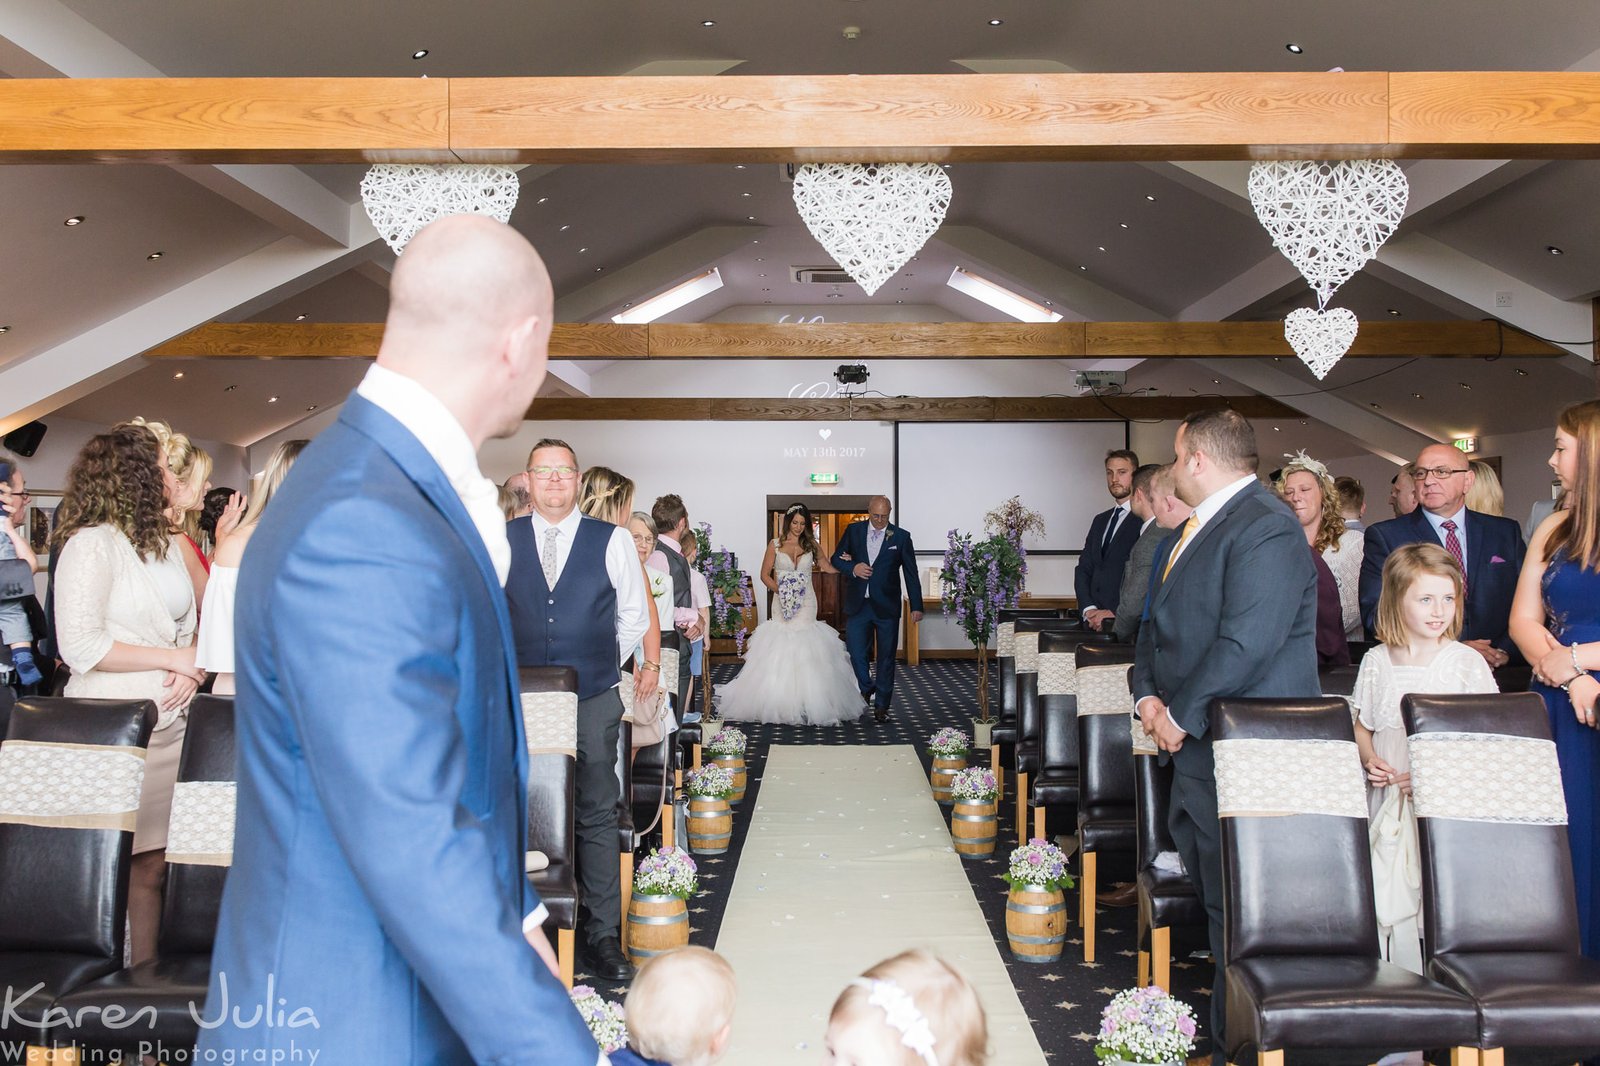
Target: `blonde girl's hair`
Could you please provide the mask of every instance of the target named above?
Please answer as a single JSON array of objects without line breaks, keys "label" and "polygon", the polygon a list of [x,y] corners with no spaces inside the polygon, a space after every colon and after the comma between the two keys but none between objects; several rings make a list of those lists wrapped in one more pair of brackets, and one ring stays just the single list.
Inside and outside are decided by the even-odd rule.
[{"label": "blonde girl's hair", "polygon": [[[910,996],[932,1030],[939,1066],[988,1066],[988,1039],[986,1015],[975,989],[953,966],[928,951],[916,949],[888,959],[865,971],[864,978],[891,981]],[[868,990],[853,984],[842,992],[832,1008],[830,1023],[878,1024],[889,1028],[898,1046],[900,1034],[890,1027],[881,1009],[868,1002]],[[921,1057],[909,1047],[901,1047],[903,1055],[884,1066],[925,1066]]]},{"label": "blonde girl's hair", "polygon": [[1469,509],[1480,513],[1498,516],[1504,516],[1504,491],[1501,483],[1492,466],[1480,460],[1471,460],[1469,464],[1475,475],[1474,484],[1465,497],[1465,506]]},{"label": "blonde girl's hair", "polygon": [[1452,641],[1458,637],[1463,627],[1465,600],[1463,575],[1453,556],[1437,544],[1413,543],[1397,549],[1388,556],[1383,569],[1381,591],[1376,613],[1375,636],[1381,644],[1404,647],[1409,643],[1409,635],[1404,625],[1402,603],[1411,586],[1420,576],[1429,575],[1449,578],[1453,584],[1455,595],[1455,612],[1443,635],[1443,640]]},{"label": "blonde girl's hair", "polygon": [[1287,489],[1287,479],[1293,473],[1304,472],[1316,478],[1322,499],[1322,513],[1313,548],[1316,552],[1321,553],[1331,548],[1337,551],[1342,537],[1347,528],[1340,510],[1339,494],[1334,480],[1327,475],[1325,467],[1302,454],[1294,458],[1282,468],[1277,487],[1278,494],[1283,497]]},{"label": "blonde girl's hair", "polygon": [[204,504],[204,486],[213,469],[213,460],[187,436],[174,430],[165,422],[136,417],[130,420],[131,424],[144,426],[154,434],[166,458],[166,465],[177,481],[185,487],[193,498],[192,506],[177,517],[177,526],[198,544],[200,533],[199,520]]},{"label": "blonde girl's hair", "polygon": [[280,488],[299,455],[310,442],[304,438],[281,442],[274,450],[253,490],[250,494],[247,509],[240,523],[241,527],[250,526],[259,521],[265,509]]},{"label": "blonde girl's hair", "polygon": [[1569,406],[1558,418],[1558,428],[1576,438],[1577,452],[1575,477],[1564,493],[1565,510],[1560,512],[1564,516],[1545,541],[1545,560],[1547,564],[1560,550],[1583,569],[1600,572],[1600,400],[1590,400]]},{"label": "blonde girl's hair", "polygon": [[584,515],[616,525],[625,525],[631,513],[626,509],[631,506],[635,486],[632,480],[609,468],[601,466],[594,466],[584,471],[581,476],[578,497],[578,509]]}]

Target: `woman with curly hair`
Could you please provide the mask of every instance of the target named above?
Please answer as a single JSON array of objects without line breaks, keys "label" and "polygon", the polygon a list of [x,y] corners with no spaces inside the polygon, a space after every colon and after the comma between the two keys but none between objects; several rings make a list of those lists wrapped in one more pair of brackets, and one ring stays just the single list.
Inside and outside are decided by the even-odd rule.
[{"label": "woman with curly hair", "polygon": [[[193,584],[196,602],[203,605],[211,561],[199,545],[200,528],[199,523],[207,492],[211,487],[209,479],[213,468],[212,458],[184,434],[177,432],[164,422],[136,417],[129,423],[144,426],[155,435],[176,486],[171,495],[167,512],[170,531],[177,536],[182,560]],[[236,506],[226,510],[219,520],[219,534],[224,535],[238,524],[240,509]]]},{"label": "woman with curly hair", "polygon": [[128,906],[133,961],[141,961],[154,953],[160,916],[168,820],[189,703],[205,674],[195,664],[196,607],[193,587],[166,515],[179,488],[154,433],[147,426],[124,423],[87,441],[69,472],[56,532],[55,623],[60,656],[73,671],[64,693],[72,697],[154,700],[160,713],[150,741],[134,840],[134,859]]},{"label": "woman with curly hair", "polygon": [[1319,591],[1318,604],[1317,643],[1319,666],[1350,665],[1348,639],[1360,639],[1359,580],[1363,549],[1363,533],[1348,529],[1340,512],[1337,486],[1324,465],[1300,451],[1283,467],[1277,490],[1303,527],[1317,569]]}]

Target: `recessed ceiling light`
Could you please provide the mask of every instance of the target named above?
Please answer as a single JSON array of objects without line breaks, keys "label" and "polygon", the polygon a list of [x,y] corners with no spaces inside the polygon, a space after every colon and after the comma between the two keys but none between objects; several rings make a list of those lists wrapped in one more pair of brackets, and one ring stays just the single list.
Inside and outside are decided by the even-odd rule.
[{"label": "recessed ceiling light", "polygon": [[1151,202],[1155,202],[1157,198],[1153,195],[1146,194],[1145,199]]},{"label": "recessed ceiling light", "polygon": [[163,256],[163,252],[158,251],[147,254],[147,260],[149,261],[160,260]]},{"label": "recessed ceiling light", "polygon": [[1274,425],[1273,428],[1274,432],[1281,432],[1281,428],[1282,427]]},{"label": "recessed ceiling light", "polygon": [[957,266],[945,283],[950,287],[976,299],[1001,312],[1021,321],[1041,323],[1061,321],[1061,315],[997,283]]},{"label": "recessed ceiling light", "polygon": [[231,392],[236,390],[238,386],[235,384],[233,385],[229,385],[224,388],[224,392]]},{"label": "recessed ceiling light", "polygon": [[71,216],[63,222],[65,226],[74,227],[82,224],[85,220],[85,216]]},{"label": "recessed ceiling light", "polygon": [[772,288],[768,287],[763,287],[761,291],[764,292],[770,292]]},{"label": "recessed ceiling light", "polygon": [[902,287],[901,286],[900,291],[904,292],[908,292],[909,291],[909,287]]},{"label": "recessed ceiling light", "polygon": [[588,247],[580,247],[578,250],[578,254],[584,254],[588,251]]},{"label": "recessed ceiling light", "polygon": [[1292,54],[1298,55],[1303,54],[1303,47],[1295,43],[1287,43],[1285,46],[1287,51],[1288,51]]},{"label": "recessed ceiling light", "polygon": [[1472,387],[1471,385],[1465,382],[1458,382],[1458,384],[1462,389],[1470,391]]},{"label": "recessed ceiling light", "polygon": [[547,197],[539,197],[536,202],[538,204],[542,204],[547,202],[549,198]]},{"label": "recessed ceiling light", "polygon": [[746,165],[742,164],[735,164],[733,169],[737,169],[741,170],[746,169]]},{"label": "recessed ceiling light", "polygon": [[763,273],[759,273],[758,276],[760,278],[766,278],[767,274]]},{"label": "recessed ceiling light", "polygon": [[996,18],[988,19],[988,25],[992,27],[997,27],[1003,24],[1004,20]]},{"label": "recessed ceiling light", "polygon": [[[1564,254],[1563,249],[1557,246],[1551,245],[1546,248],[1547,253],[1549,254],[1558,256]],[[72,224],[69,220],[68,224]]]},{"label": "recessed ceiling light", "polygon": [[566,232],[571,228],[569,223],[568,225],[563,225],[559,227],[559,232]]},{"label": "recessed ceiling light", "polygon": [[748,198],[752,196],[752,194],[748,192],[741,193],[741,197]]},{"label": "recessed ceiling light", "polygon": [[1080,265],[1079,268],[1080,271],[1087,271],[1087,268],[1088,269],[1086,265]]},{"label": "recessed ceiling light", "polygon": [[275,396],[271,396],[267,399],[267,403],[271,404],[278,402],[279,397]]},{"label": "recessed ceiling light", "polygon": [[764,258],[762,257],[756,257],[755,262],[759,263],[764,262]]},{"label": "recessed ceiling light", "polygon": [[603,267],[597,265],[594,269],[595,272],[603,272]]},{"label": "recessed ceiling light", "polygon": [[1220,384],[1220,379],[1211,379],[1213,385],[1214,384],[1215,385]]},{"label": "recessed ceiling light", "polygon": [[429,55],[429,50],[424,48],[414,51],[411,58],[414,60],[419,60]]},{"label": "recessed ceiling light", "polygon": [[174,380],[180,380],[184,378],[185,372],[180,371],[173,374]]},{"label": "recessed ceiling light", "polygon": [[1102,252],[1106,252],[1106,250],[1105,246],[1097,246],[1099,251]]},{"label": "recessed ceiling light", "polygon": [[896,302],[898,304],[903,304],[904,302],[903,300],[897,299]]},{"label": "recessed ceiling light", "polygon": [[1391,308],[1387,310],[1389,315],[1397,317],[1401,316],[1401,312],[1397,309]]},{"label": "recessed ceiling light", "polygon": [[751,221],[755,221],[756,220],[756,216],[750,215],[752,216],[747,216],[747,220]]},{"label": "recessed ceiling light", "polygon": [[716,25],[716,20],[707,19],[700,22],[703,27],[712,27]]},{"label": "recessed ceiling light", "polygon": [[0,334],[4,334],[10,331],[11,327],[7,325],[0,325]]},{"label": "recessed ceiling light", "polygon": [[311,412],[317,409],[318,405],[313,404],[306,407],[306,411]]},{"label": "recessed ceiling light", "polygon": [[1381,409],[1381,405],[1376,402],[1370,402],[1369,406],[1374,409]]},{"label": "recessed ceiling light", "polygon": [[1119,223],[1119,227],[1125,230],[1130,228],[1127,223]]},{"label": "recessed ceiling light", "polygon": [[306,320],[309,316],[305,313],[301,313],[296,316],[295,319],[297,322]]},{"label": "recessed ceiling light", "polygon": [[1517,376],[1524,377],[1528,377],[1528,371],[1520,368],[1514,368],[1514,372]]},{"label": "recessed ceiling light", "polygon": [[1413,398],[1420,400],[1424,398],[1423,394],[1416,392],[1411,394]]}]

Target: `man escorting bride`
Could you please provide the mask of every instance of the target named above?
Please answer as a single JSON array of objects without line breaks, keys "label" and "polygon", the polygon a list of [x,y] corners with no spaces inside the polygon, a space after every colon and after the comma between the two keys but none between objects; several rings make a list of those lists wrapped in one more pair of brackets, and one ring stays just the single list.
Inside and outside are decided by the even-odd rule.
[{"label": "man escorting bride", "polygon": [[797,725],[832,725],[858,718],[863,710],[847,651],[833,627],[817,619],[817,603],[812,583],[813,569],[835,572],[826,558],[819,561],[809,509],[798,503],[786,510],[782,537],[769,543],[761,566],[760,581],[776,595],[772,615],[751,635],[742,669],[734,679],[721,687],[718,709],[723,719]]}]

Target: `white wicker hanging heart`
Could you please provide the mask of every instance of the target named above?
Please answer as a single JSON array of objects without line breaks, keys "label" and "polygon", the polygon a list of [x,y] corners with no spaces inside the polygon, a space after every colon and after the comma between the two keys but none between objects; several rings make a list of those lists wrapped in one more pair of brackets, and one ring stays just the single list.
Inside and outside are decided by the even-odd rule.
[{"label": "white wicker hanging heart", "polygon": [[870,295],[913,257],[941,225],[950,204],[952,189],[948,174],[936,164],[865,164],[806,164],[796,171],[792,192],[799,213],[807,228],[840,266]]},{"label": "white wicker hanging heart", "polygon": [[361,182],[361,195],[369,219],[398,256],[413,236],[431,221],[453,214],[481,214],[507,222],[517,202],[520,185],[515,171],[505,166],[469,164],[379,164],[371,167]]},{"label": "white wicker hanging heart", "polygon": [[1398,165],[1388,160],[1353,160],[1334,163],[1311,161],[1269,161],[1252,165],[1247,188],[1258,219],[1271,236],[1274,244],[1298,269],[1317,294],[1320,306],[1325,307],[1329,297],[1377,253],[1404,215],[1409,193],[1408,181]]},{"label": "white wicker hanging heart", "polygon": [[1285,321],[1285,338],[1298,355],[1320,381],[1350,349],[1357,335],[1358,321],[1354,313],[1344,307],[1330,310],[1299,308],[1290,312]]}]

